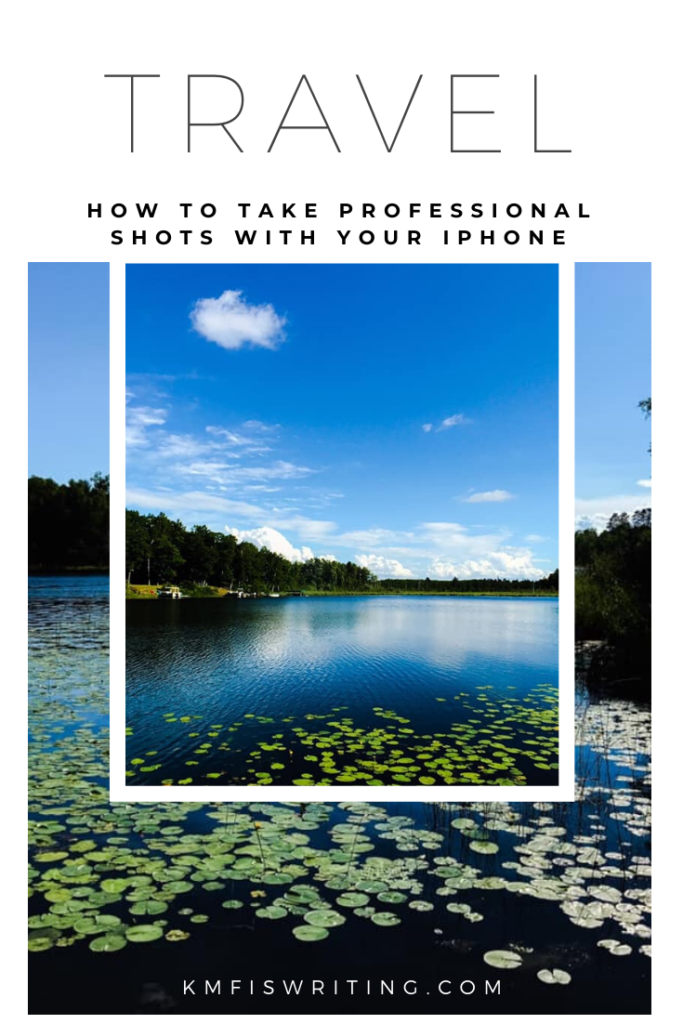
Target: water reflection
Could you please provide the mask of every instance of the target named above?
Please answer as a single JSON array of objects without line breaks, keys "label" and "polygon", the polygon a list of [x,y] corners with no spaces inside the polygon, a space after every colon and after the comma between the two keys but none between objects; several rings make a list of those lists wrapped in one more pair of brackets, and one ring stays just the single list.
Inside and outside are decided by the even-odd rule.
[{"label": "water reflection", "polygon": [[135,753],[146,747],[168,753],[176,748],[190,761],[192,744],[179,745],[178,729],[167,729],[162,717],[175,713],[225,723],[241,721],[242,736],[251,731],[255,740],[264,739],[258,720],[265,717],[283,727],[282,719],[326,715],[341,705],[357,727],[375,728],[373,708],[389,709],[406,718],[417,732],[438,732],[471,716],[471,708],[453,705],[457,695],[472,694],[485,685],[496,694],[522,699],[541,685],[557,685],[557,601],[552,599],[337,598],[246,601],[129,602],[127,609],[127,721],[139,741]]},{"label": "water reflection", "polygon": [[[499,978],[483,961],[489,950],[517,951],[522,966],[503,975],[506,1013],[646,1013],[649,1005],[650,723],[647,705],[587,695],[579,686],[577,728],[577,799],[571,803],[351,804],[331,803],[109,804],[107,787],[108,707],[106,580],[95,586],[31,594],[29,708],[32,740],[29,753],[31,886],[30,957],[32,1012],[101,1013],[103,992],[110,1012],[140,1013],[145,985],[153,976],[178,1013],[188,1011],[173,999],[179,976],[222,976],[227,961],[234,977],[287,977],[374,976],[391,971],[429,986],[433,977]],[[345,919],[322,942],[302,944],[293,935],[309,908],[285,899],[294,878]],[[396,927],[381,927],[336,900],[346,891],[370,893],[375,909],[399,918]],[[187,935],[179,945],[162,937],[146,943],[126,939],[128,930],[152,921],[158,929]],[[572,982],[559,992],[537,980],[539,970],[568,971]],[[93,951],[106,945],[103,927],[119,938],[118,952],[104,957]],[[288,912],[274,920],[262,912],[284,899]],[[379,900],[377,884],[406,899],[388,903]],[[164,900],[164,913],[150,914],[150,900]],[[396,1012],[414,1012],[415,1004],[395,1001]],[[134,902],[125,898],[134,880],[138,890]],[[491,1012],[474,998],[467,1009]],[[413,900],[432,909],[410,908]]]}]

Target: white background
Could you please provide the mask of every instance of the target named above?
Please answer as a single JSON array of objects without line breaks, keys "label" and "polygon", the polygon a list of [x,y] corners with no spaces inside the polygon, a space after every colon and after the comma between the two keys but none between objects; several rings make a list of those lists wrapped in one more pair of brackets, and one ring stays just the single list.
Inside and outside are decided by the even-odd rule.
[{"label": "white background", "polygon": [[[7,317],[2,422],[10,473],[4,473],[5,536],[25,521],[25,484],[26,262],[43,260],[264,261],[296,260],[413,261],[653,261],[655,405],[653,458],[657,493],[655,556],[655,809],[664,803],[664,788],[676,776],[678,653],[674,648],[680,597],[665,586],[680,559],[673,529],[677,492],[678,323],[673,318],[681,264],[678,253],[680,153],[675,8],[672,3],[586,2],[369,2],[181,2],[113,2],[15,4],[5,26],[3,139],[5,154],[3,277]],[[236,249],[229,243],[230,219],[221,220],[221,244],[208,247],[109,247],[105,222],[86,219],[86,202],[160,202],[159,227],[178,230],[174,203],[211,201],[227,212],[235,201],[513,202],[584,203],[592,218],[566,222],[566,247],[356,248],[343,252],[331,242],[308,249]],[[25,815],[25,788],[17,783],[25,747],[16,737],[25,667],[25,548],[18,542],[8,554],[2,612],[11,652],[5,661],[8,732],[4,791],[22,822]],[[221,129],[195,129],[192,154],[186,152],[186,74],[225,74],[237,79],[245,90],[244,114],[230,127],[245,152],[240,155]],[[655,1016],[668,1021],[676,966],[666,961],[677,949],[658,894],[678,889],[671,872],[675,850],[673,825],[657,812],[655,875]],[[450,74],[495,74],[502,76],[468,93],[467,106],[497,111],[467,130],[502,154],[450,154]],[[302,73],[311,81],[342,151],[337,153],[325,132],[282,132],[271,154],[265,153]],[[392,154],[387,154],[354,77],[360,74],[387,135],[391,137],[419,73],[425,75]],[[127,82],[104,79],[105,73],[161,73],[137,88],[136,153],[130,155]],[[533,74],[539,75],[540,145],[573,149],[571,154],[533,154]],[[116,450],[112,463],[114,508],[124,506]],[[118,438],[123,400],[111,410]],[[430,232],[445,222],[416,225]],[[112,342],[121,345],[120,321]],[[13,852],[23,861],[22,843]]]}]

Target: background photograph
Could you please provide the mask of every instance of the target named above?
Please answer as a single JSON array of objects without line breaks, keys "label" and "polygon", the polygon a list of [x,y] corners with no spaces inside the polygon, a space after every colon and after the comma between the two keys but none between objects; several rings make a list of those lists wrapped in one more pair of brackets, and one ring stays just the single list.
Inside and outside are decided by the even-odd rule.
[{"label": "background photograph", "polygon": [[[513,1014],[632,1014],[650,1011],[650,925],[649,504],[625,499],[647,497],[649,476],[650,265],[587,264],[577,267],[577,518],[577,615],[576,692],[576,792],[574,802],[429,802],[355,802],[110,803],[109,796],[109,619],[106,535],[109,376],[107,266],[50,264],[30,266],[29,661],[29,992],[31,1013],[205,1013],[378,1012],[435,1013],[453,1006],[463,980],[474,983],[467,1012]],[[182,978],[223,980],[220,999],[198,984],[196,998],[183,997]],[[73,416],[61,415],[64,392],[52,383],[68,388]],[[84,537],[98,538],[101,548],[78,546]],[[486,983],[500,984],[500,996],[486,996]],[[84,341],[93,359],[82,374]],[[50,379],[43,364],[58,351]],[[86,285],[94,301],[86,308],[81,300]],[[324,994],[313,994],[313,979],[324,982]],[[228,996],[231,979],[241,979],[241,987]],[[77,413],[88,396],[87,420]]]}]

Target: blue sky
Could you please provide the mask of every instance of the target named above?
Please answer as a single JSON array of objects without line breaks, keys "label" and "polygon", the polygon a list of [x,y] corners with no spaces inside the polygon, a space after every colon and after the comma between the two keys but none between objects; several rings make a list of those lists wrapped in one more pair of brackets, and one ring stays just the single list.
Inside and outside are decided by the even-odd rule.
[{"label": "blue sky", "polygon": [[29,263],[28,275],[29,473],[65,482],[72,478],[89,478],[96,472],[108,473],[109,464],[109,266],[105,263]]},{"label": "blue sky", "polygon": [[651,395],[650,344],[650,263],[582,263],[576,265],[575,303],[576,359],[576,509],[578,525],[601,528],[613,512],[630,512],[651,505],[649,443],[651,426],[638,408],[638,401]]},{"label": "blue sky", "polygon": [[556,266],[328,265],[134,265],[127,269],[127,487],[129,507],[152,513],[162,511],[190,526],[201,523],[271,547],[294,559],[326,555],[367,565],[380,576],[539,578],[557,566],[557,270]]}]

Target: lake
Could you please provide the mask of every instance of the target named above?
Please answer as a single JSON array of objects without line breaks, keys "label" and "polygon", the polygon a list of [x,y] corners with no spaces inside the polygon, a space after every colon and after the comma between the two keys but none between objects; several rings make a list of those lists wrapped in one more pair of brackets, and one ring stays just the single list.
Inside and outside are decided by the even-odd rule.
[{"label": "lake", "polygon": [[127,601],[126,692],[129,784],[157,784],[168,779],[184,784],[453,784],[557,784],[558,599],[549,598],[384,597],[312,597],[254,600]]},{"label": "lake", "polygon": [[[415,1012],[524,1014],[647,1014],[650,1000],[650,706],[586,691],[577,678],[576,799],[573,803],[338,803],[328,799],[317,803],[110,803],[108,796],[108,579],[29,580],[29,1012],[36,1014]],[[184,978],[223,979],[223,996],[182,997]],[[305,979],[301,997],[283,996],[282,981]],[[394,980],[395,996],[377,996],[379,979]],[[328,996],[309,995],[312,978],[326,981]],[[459,996],[458,985],[468,978],[477,986],[473,996]],[[501,982],[501,996],[485,997],[483,985]],[[453,996],[437,997],[437,983],[449,979]],[[564,985],[541,980],[551,971],[563,971]],[[242,993],[226,995],[231,978],[242,980]],[[416,995],[400,994],[408,978],[415,982]],[[344,978],[362,981],[352,998]],[[274,981],[275,995],[262,995],[266,980]],[[332,980],[340,982],[340,995],[329,996]]]}]

